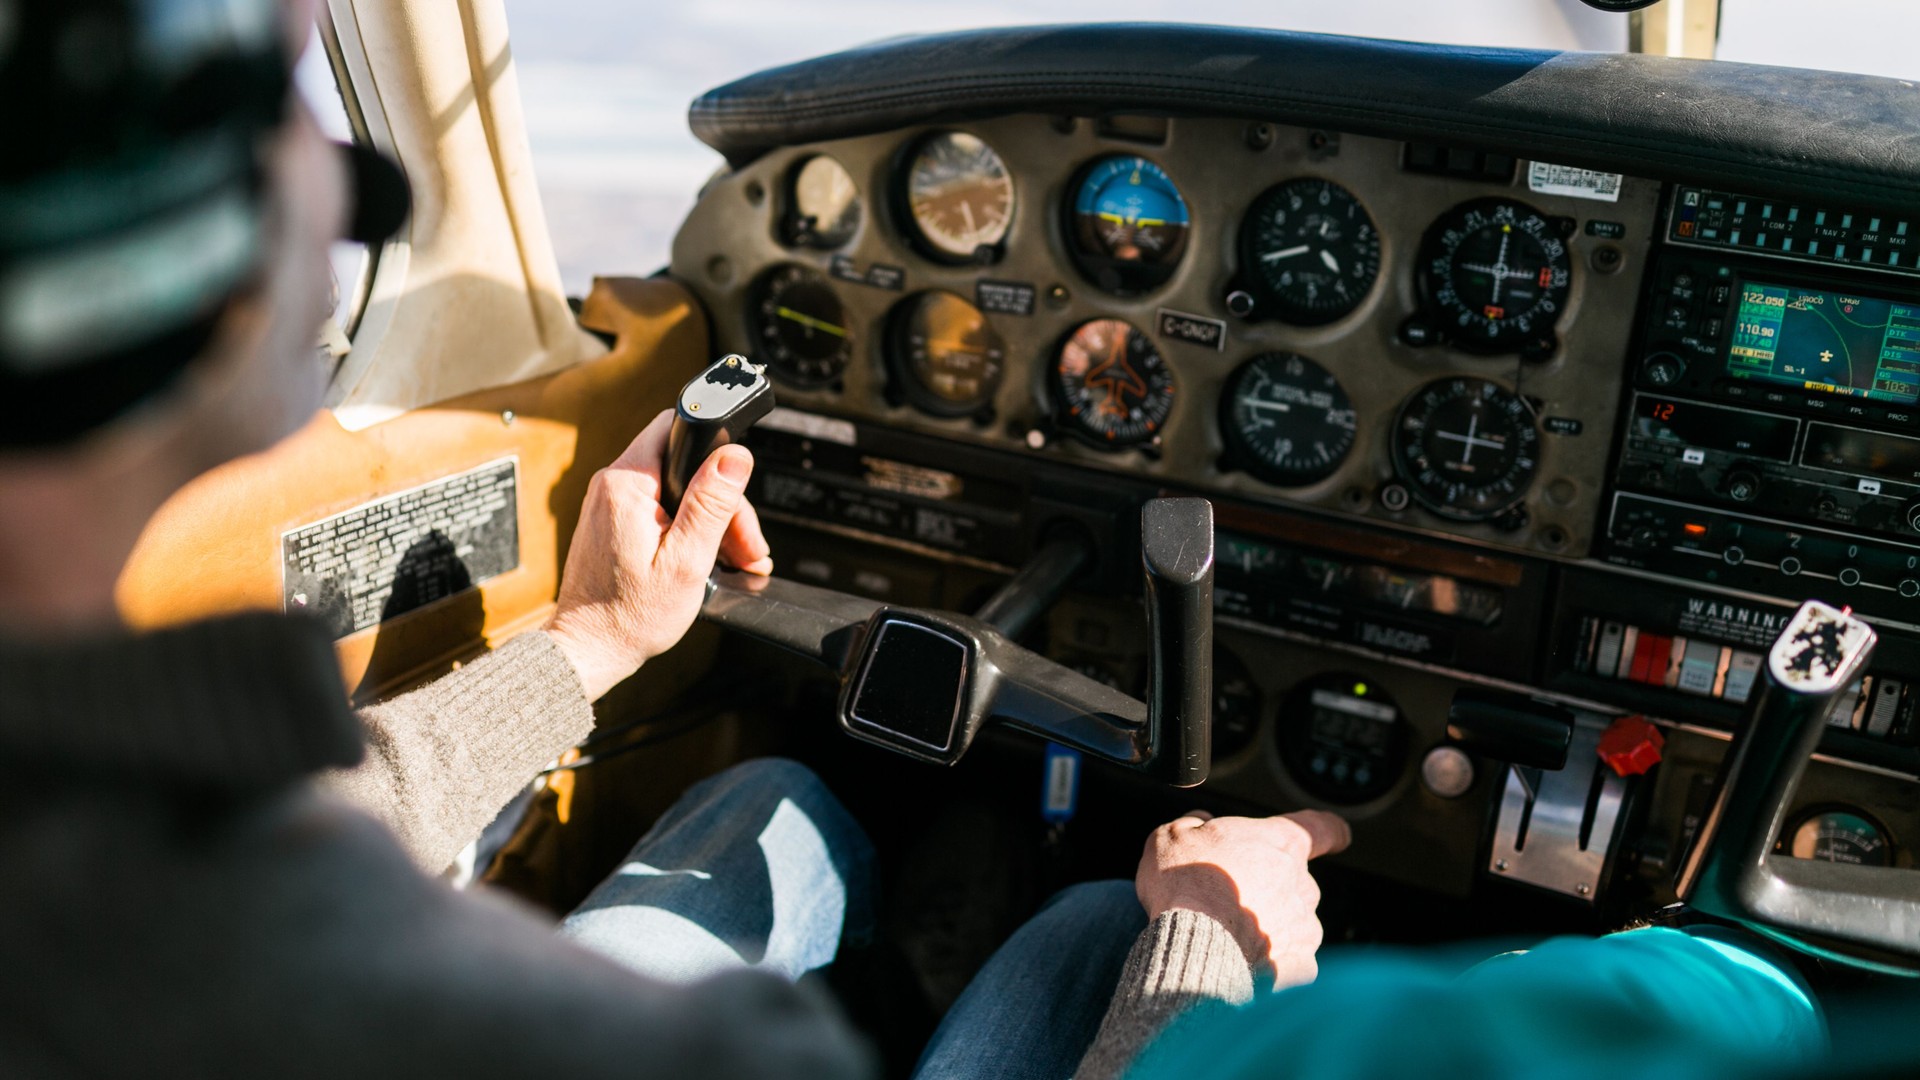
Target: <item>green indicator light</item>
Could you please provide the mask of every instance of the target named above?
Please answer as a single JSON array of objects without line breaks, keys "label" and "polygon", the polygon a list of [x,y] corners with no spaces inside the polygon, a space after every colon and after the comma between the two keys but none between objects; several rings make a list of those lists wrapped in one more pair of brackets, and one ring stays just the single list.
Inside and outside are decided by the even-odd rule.
[{"label": "green indicator light", "polygon": [[1352,691],[1354,696],[1363,697],[1367,695],[1369,689],[1367,684],[1361,682],[1354,684]]}]

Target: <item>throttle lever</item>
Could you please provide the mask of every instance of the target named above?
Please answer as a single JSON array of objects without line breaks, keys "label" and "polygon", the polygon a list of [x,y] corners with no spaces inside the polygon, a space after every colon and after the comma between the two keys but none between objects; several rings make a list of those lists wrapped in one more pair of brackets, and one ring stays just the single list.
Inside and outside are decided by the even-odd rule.
[{"label": "throttle lever", "polygon": [[662,479],[661,503],[669,514],[676,514],[693,475],[716,449],[742,439],[749,428],[770,413],[776,403],[764,365],[755,365],[742,356],[732,353],[719,359],[687,383],[676,400],[675,414],[669,437],[666,471]]}]

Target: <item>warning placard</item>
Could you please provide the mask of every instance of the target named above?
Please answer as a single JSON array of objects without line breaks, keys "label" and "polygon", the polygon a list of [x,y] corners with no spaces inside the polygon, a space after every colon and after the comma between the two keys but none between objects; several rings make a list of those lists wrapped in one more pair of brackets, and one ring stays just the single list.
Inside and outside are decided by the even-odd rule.
[{"label": "warning placard", "polygon": [[283,604],[288,612],[304,612],[322,618],[339,638],[463,591],[518,566],[517,459],[508,458],[374,501],[283,534]]}]

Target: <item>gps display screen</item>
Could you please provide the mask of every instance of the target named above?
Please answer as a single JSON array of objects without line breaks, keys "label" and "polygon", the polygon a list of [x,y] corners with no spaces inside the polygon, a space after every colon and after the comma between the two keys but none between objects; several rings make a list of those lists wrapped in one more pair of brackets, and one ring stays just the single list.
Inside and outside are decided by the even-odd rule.
[{"label": "gps display screen", "polygon": [[1902,302],[1833,291],[1749,281],[1742,283],[1726,370],[1733,377],[1900,404],[1920,402],[1920,302]]}]

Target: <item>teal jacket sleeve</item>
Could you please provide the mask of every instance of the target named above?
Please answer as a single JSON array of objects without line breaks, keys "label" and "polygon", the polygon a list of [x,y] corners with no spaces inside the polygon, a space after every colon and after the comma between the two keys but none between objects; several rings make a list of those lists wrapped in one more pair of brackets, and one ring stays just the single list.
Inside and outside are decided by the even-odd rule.
[{"label": "teal jacket sleeve", "polygon": [[1600,938],[1557,938],[1523,952],[1506,953],[1466,969],[1418,952],[1354,951],[1324,953],[1317,983],[1259,997],[1250,1005],[1204,1007],[1184,1017],[1143,1053],[1128,1074],[1129,1080],[1275,1080],[1284,1076],[1329,1080],[1422,1076],[1567,1080],[1756,1075],[1819,1059],[1828,1047],[1825,1018],[1807,989],[1763,944],[1735,936],[1647,928]]}]

